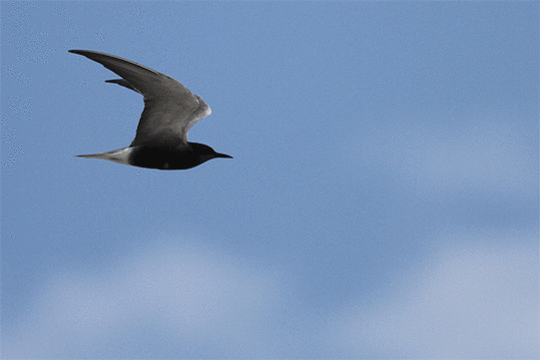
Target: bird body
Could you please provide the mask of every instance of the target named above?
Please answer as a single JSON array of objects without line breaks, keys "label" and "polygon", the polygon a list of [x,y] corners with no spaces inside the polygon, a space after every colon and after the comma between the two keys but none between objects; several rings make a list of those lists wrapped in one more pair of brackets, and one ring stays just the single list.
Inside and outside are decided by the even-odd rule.
[{"label": "bird body", "polygon": [[188,132],[193,125],[202,119],[211,114],[211,109],[202,98],[190,92],[184,85],[172,78],[131,61],[107,54],[92,51],[80,50],[69,50],[69,52],[82,55],[101,64],[123,78],[121,79],[107,80],[108,83],[114,83],[144,95],[145,107],[141,115],[135,138],[129,147],[96,154],[78,155],[79,157],[103,159],[126,165],[165,170],[176,170],[192,168],[214,158],[233,158],[228,155],[215,152],[211,147],[203,144],[188,142],[187,137]]}]

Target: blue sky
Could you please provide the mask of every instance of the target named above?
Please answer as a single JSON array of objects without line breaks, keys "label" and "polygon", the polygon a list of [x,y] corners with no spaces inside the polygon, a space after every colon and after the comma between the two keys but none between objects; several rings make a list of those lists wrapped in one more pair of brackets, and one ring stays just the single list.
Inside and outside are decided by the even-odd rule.
[{"label": "blue sky", "polygon": [[[1,76],[2,128],[1,356],[7,358],[538,358],[539,354],[539,125],[539,4],[533,2],[2,2]],[[124,147],[132,141],[143,105],[141,95],[104,82],[117,76],[89,59],[66,52],[71,48],[100,51],[129,59],[178,79],[211,106],[213,113],[190,130],[190,141],[205,143],[235,159],[216,159],[188,171],[158,171],[72,157]]]}]

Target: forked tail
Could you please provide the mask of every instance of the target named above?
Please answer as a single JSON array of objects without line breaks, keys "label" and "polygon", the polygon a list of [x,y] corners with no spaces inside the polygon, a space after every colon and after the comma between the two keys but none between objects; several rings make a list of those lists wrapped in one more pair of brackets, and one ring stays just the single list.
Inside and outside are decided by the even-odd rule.
[{"label": "forked tail", "polygon": [[89,158],[102,159],[112,161],[118,163],[127,165],[131,165],[130,162],[131,153],[134,151],[135,147],[128,147],[106,152],[93,154],[77,155],[75,157]]}]

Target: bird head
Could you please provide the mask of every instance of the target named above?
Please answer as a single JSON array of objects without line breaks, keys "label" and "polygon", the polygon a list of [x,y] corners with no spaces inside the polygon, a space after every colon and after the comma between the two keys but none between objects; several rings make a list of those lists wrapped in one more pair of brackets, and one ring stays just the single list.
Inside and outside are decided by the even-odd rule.
[{"label": "bird head", "polygon": [[211,147],[203,144],[194,143],[190,143],[191,146],[193,150],[197,155],[199,159],[200,163],[203,163],[214,158],[232,158],[232,156],[215,152]]}]

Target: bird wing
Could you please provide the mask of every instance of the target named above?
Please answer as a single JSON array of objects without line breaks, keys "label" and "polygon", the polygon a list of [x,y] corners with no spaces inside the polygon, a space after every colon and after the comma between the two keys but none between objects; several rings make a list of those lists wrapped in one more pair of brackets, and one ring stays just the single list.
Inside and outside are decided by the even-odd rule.
[{"label": "bird wing", "polygon": [[135,91],[143,95],[145,105],[137,129],[136,136],[131,145],[134,146],[148,144],[166,144],[177,145],[181,143],[187,143],[187,134],[191,127],[200,120],[211,114],[211,109],[200,97],[194,94],[179,82],[170,77],[134,62],[104,53],[82,50],[68,50],[72,53],[84,56],[99,63],[123,78],[106,82],[115,83]]}]

